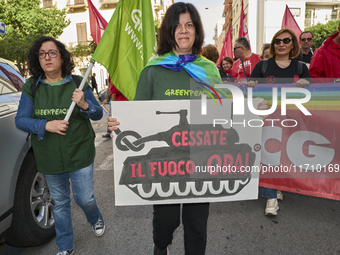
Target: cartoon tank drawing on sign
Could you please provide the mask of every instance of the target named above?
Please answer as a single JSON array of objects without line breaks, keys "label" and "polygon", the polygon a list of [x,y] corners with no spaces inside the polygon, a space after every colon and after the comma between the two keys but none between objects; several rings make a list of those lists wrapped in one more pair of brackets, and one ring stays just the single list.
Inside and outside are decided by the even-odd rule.
[{"label": "cartoon tank drawing on sign", "polygon": [[[239,135],[234,128],[226,129],[221,125],[203,124],[189,124],[187,118],[187,110],[181,110],[177,112],[164,112],[156,111],[156,114],[180,114],[179,124],[166,131],[145,137],[141,137],[137,132],[129,130],[125,131],[117,130],[116,146],[120,150],[124,151],[128,150],[139,151],[143,149],[146,142],[155,141],[164,141],[169,146],[153,148],[145,155],[131,156],[126,158],[119,184],[125,185],[142,198],[148,200],[155,200],[177,198],[212,197],[229,196],[234,195],[241,191],[251,180],[251,173],[244,171],[244,167],[254,165],[256,156],[249,144],[239,143]],[[128,137],[137,139],[133,142],[129,141]]]}]

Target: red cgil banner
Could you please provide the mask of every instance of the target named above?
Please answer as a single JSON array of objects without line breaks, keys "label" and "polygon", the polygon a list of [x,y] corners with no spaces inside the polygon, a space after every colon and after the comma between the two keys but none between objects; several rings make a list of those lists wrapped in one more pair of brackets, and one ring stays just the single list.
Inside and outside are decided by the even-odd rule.
[{"label": "red cgil banner", "polygon": [[266,119],[262,137],[262,147],[260,181],[260,186],[270,188],[319,197],[340,200],[340,184],[339,180],[340,176],[340,124],[339,111],[334,110],[310,110],[312,116],[306,116],[299,110],[288,110],[286,116],[282,116],[279,109]]}]

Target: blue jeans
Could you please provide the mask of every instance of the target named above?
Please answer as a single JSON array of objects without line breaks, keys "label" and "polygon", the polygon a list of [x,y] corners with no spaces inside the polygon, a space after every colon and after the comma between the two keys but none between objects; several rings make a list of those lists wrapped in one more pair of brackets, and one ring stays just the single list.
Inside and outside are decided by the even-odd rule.
[{"label": "blue jeans", "polygon": [[263,187],[261,187],[261,196],[264,198],[268,199],[272,199],[277,198],[277,191],[276,189],[272,189]]},{"label": "blue jeans", "polygon": [[81,207],[85,214],[87,219],[92,226],[98,221],[100,215],[100,211],[97,205],[93,192],[93,163],[87,167],[75,171],[59,174],[50,175],[44,174],[51,194],[55,204],[53,209],[56,235],[56,241],[59,246],[59,251],[71,250],[74,248],[73,241],[73,233],[71,217],[71,208],[70,203],[71,199],[70,194],[70,179],[72,183],[73,198],[74,197],[76,203]]}]

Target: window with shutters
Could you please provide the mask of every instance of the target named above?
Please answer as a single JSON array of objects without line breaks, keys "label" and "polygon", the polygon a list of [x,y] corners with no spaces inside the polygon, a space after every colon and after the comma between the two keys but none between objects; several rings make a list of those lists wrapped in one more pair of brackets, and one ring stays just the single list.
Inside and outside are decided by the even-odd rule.
[{"label": "window with shutters", "polygon": [[43,7],[50,8],[52,7],[52,0],[43,0]]},{"label": "window with shutters", "polygon": [[86,45],[87,43],[87,35],[86,24],[85,22],[83,23],[78,23],[76,24],[77,30],[77,36],[78,44]]}]

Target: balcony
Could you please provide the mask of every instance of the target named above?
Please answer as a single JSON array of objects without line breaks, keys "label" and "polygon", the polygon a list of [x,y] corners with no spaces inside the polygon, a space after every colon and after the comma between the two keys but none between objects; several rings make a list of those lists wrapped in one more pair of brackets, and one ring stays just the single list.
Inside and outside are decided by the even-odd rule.
[{"label": "balcony", "polygon": [[119,0],[99,0],[99,8],[100,10],[111,9],[116,8],[117,4],[118,4]]},{"label": "balcony", "polygon": [[85,12],[87,9],[87,2],[84,0],[67,0],[66,4],[67,12],[68,13],[74,13]]}]

